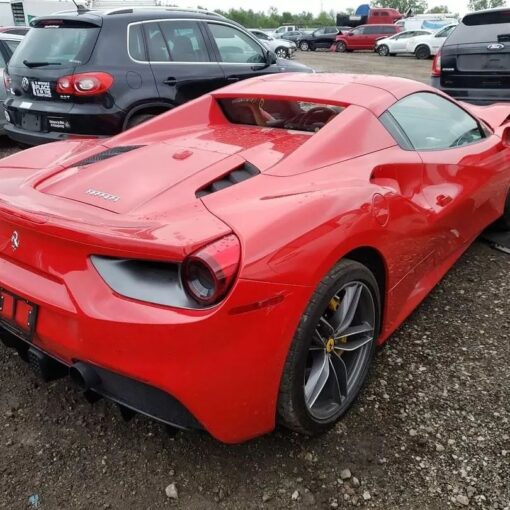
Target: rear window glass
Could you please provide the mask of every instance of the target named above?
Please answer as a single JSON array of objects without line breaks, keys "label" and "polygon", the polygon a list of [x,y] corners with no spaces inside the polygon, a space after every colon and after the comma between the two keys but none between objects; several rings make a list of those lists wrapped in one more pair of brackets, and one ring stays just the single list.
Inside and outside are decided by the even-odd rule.
[{"label": "rear window glass", "polygon": [[43,27],[32,28],[22,42],[11,60],[10,65],[15,67],[28,66],[35,63],[34,67],[40,67],[50,65],[64,66],[79,65],[87,62],[90,57],[99,33],[99,27],[86,24],[77,24],[70,26],[55,20],[54,24],[48,24]]},{"label": "rear window glass", "polygon": [[447,45],[465,44],[474,43],[489,43],[506,42],[510,41],[510,10],[495,12],[477,13],[465,16],[461,24],[458,25],[456,29],[449,37],[446,42]]},{"label": "rear window glass", "polygon": [[464,17],[463,22],[466,26],[473,26],[493,24],[497,24],[510,23],[510,10],[497,10],[499,11],[486,12],[469,14]]},{"label": "rear window glass", "polygon": [[344,109],[338,106],[302,101],[290,101],[268,100],[261,98],[251,98],[244,97],[229,99],[220,99],[219,103],[228,120],[232,123],[263,127],[277,128],[302,131],[314,133],[318,131],[338,115]]}]

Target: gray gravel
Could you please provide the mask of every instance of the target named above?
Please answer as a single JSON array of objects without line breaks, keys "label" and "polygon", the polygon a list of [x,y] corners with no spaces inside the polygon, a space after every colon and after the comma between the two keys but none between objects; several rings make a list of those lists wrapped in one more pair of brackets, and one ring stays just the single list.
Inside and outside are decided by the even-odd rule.
[{"label": "gray gravel", "polygon": [[[170,439],[161,425],[139,416],[125,424],[112,404],[102,401],[90,406],[66,380],[42,385],[14,353],[0,347],[0,509],[91,509],[328,508],[426,509],[439,510],[450,508],[510,509],[510,275],[510,257],[478,242],[470,249],[438,287],[378,353],[369,383],[348,415],[331,433],[312,440],[282,430],[239,446],[222,445],[203,433],[184,433]],[[0,142],[0,154],[14,150],[8,142]]]}]

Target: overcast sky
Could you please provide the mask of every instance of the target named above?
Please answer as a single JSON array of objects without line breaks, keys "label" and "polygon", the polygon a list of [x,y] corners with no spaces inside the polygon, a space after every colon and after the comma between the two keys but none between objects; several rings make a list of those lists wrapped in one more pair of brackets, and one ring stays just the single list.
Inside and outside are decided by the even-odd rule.
[{"label": "overcast sky", "polygon": [[[285,11],[296,13],[303,11],[311,11],[317,14],[322,10],[339,12],[348,7],[356,8],[360,4],[369,2],[361,0],[273,0],[242,0],[240,3],[239,0],[203,0],[199,3],[192,0],[173,0],[172,3],[177,4],[182,7],[194,7],[198,4],[210,9],[222,9],[227,10],[233,7],[241,7],[246,9],[261,10],[266,10],[273,6],[277,7],[280,12]],[[428,0],[429,7],[433,7],[437,5],[448,5],[451,12],[456,12],[462,15],[467,11],[467,4],[468,0]]]}]

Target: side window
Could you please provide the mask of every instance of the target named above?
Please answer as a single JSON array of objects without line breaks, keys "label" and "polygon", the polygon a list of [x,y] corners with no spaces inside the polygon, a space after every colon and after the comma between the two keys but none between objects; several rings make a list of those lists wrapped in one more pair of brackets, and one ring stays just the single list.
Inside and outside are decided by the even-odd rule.
[{"label": "side window", "polygon": [[143,29],[141,24],[129,26],[129,55],[134,59],[140,61],[146,61],[147,59],[145,52],[145,45],[143,37]]},{"label": "side window", "polygon": [[6,67],[6,61],[3,54],[3,51],[1,51],[0,54],[0,69],[2,69]]},{"label": "side window", "polygon": [[395,104],[388,110],[416,150],[438,150],[458,147],[474,143],[486,137],[485,132],[481,130],[479,123],[466,112],[451,102],[433,93],[417,93],[406,97]]},{"label": "side window", "polygon": [[218,48],[220,55],[222,61],[228,63],[248,63],[253,64],[266,62],[265,51],[254,40],[236,28],[221,24],[211,23],[209,25],[210,30]]},{"label": "side window", "polygon": [[376,26],[368,26],[364,28],[364,34],[369,35],[384,33],[383,30],[385,27],[380,28]]},{"label": "side window", "polygon": [[452,30],[453,30],[454,26],[450,26],[443,29],[438,32],[435,37],[440,38],[444,38],[448,37],[448,36]]},{"label": "side window", "polygon": [[199,26],[195,21],[183,21],[176,22],[170,21],[161,22],[160,25],[166,45],[170,55],[170,59],[175,62],[209,62],[209,58],[207,48]]},{"label": "side window", "polygon": [[365,27],[359,27],[349,32],[352,33],[354,35],[362,35],[366,33],[366,31]]},{"label": "side window", "polygon": [[[262,32],[253,32],[254,35],[258,38],[262,40],[270,40],[269,36],[266,34]],[[284,35],[286,35],[285,33]]]},{"label": "side window", "polygon": [[314,36],[321,36],[325,34],[325,30],[324,28],[320,28],[316,30],[313,33]]}]

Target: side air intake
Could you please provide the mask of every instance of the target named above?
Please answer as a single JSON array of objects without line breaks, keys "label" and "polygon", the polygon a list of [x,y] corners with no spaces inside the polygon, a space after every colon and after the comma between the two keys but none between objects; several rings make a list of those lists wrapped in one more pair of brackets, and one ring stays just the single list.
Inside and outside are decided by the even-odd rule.
[{"label": "side air intake", "polygon": [[260,174],[260,171],[253,165],[247,162],[236,168],[225,175],[202,188],[196,191],[196,197],[199,198],[206,196],[221,190],[232,186]]},{"label": "side air intake", "polygon": [[130,146],[120,146],[111,148],[82,160],[74,164],[73,167],[83,166],[91,164],[114,157],[115,156],[126,153],[138,148],[142,147],[144,145],[134,145]]}]

